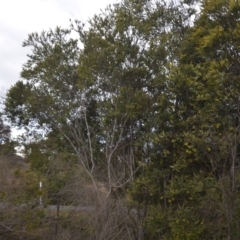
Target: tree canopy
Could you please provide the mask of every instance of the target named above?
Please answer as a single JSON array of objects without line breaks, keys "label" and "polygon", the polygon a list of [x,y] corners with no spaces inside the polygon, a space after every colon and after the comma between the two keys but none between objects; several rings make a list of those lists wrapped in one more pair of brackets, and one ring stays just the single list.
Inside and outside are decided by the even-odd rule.
[{"label": "tree canopy", "polygon": [[[124,0],[90,19],[87,29],[80,21],[71,22],[69,29],[58,27],[54,30],[30,34],[22,46],[32,48],[32,53],[28,55],[28,60],[23,66],[20,80],[8,90],[5,106],[5,113],[15,125],[28,127],[29,133],[34,134],[37,127],[45,133],[43,139],[36,135],[33,142],[26,142],[26,155],[30,163],[31,170],[40,176],[50,180],[49,190],[46,194],[50,202],[56,202],[59,194],[71,179],[74,168],[79,167],[93,187],[97,203],[102,206],[108,199],[125,201],[127,206],[138,212],[137,239],[172,239],[176,240],[219,239],[239,239],[240,199],[239,190],[240,178],[239,170],[240,130],[240,93],[239,76],[240,2],[232,0],[182,0],[178,1]],[[74,199],[63,196],[65,203],[69,203]],[[57,165],[67,167],[66,171],[56,167]]]}]

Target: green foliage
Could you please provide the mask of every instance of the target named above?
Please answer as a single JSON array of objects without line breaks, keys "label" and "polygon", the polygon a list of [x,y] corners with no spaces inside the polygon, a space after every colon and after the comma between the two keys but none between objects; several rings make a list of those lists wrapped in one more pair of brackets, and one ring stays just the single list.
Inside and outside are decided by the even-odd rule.
[{"label": "green foliage", "polygon": [[18,125],[22,124],[20,123],[28,124],[29,120],[29,118],[26,114],[26,104],[27,106],[29,95],[30,97],[31,88],[29,84],[25,84],[21,81],[19,81],[14,85],[9,90],[6,95],[7,99],[5,102],[5,110],[8,116],[12,122],[17,124]]},{"label": "green foliage", "polygon": [[14,141],[11,141],[11,129],[9,125],[5,124],[1,113],[0,114],[0,157],[2,156],[3,158],[7,156],[12,156],[12,158],[15,154],[15,148],[14,150],[15,145]]},{"label": "green foliage", "polygon": [[[32,179],[33,186],[37,178],[42,177],[49,181],[47,188],[50,201],[58,202],[59,193],[71,178],[72,168],[79,164],[93,183],[103,183],[110,197],[113,192],[124,192],[119,197],[126,196],[137,209],[144,210],[143,223],[146,239],[239,239],[239,194],[240,106],[239,99],[240,87],[239,80],[240,70],[239,66],[240,8],[238,1],[228,0],[203,0],[197,16],[198,1],[147,1],[125,0],[91,19],[87,30],[78,21],[66,30],[58,28],[54,31],[30,34],[23,46],[32,46],[33,51],[23,68],[20,81],[8,91],[5,109],[8,116],[15,124],[45,128],[46,134],[44,138],[28,145],[27,149],[31,172],[26,172],[26,179]],[[70,38],[73,29],[79,34],[79,40]],[[34,187],[29,183],[28,187],[29,195],[34,194]],[[69,166],[65,172],[60,166]],[[83,45],[79,50],[79,41]]]}]

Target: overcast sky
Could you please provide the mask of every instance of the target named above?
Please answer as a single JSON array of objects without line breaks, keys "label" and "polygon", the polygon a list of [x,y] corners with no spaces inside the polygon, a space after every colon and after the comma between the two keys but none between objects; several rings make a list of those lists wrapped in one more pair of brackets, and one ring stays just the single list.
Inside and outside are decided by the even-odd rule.
[{"label": "overcast sky", "polygon": [[77,19],[85,22],[95,14],[100,12],[100,9],[105,9],[107,5],[119,2],[119,0],[5,0],[7,1],[2,1],[0,11],[0,93],[4,92],[19,79],[19,74],[22,68],[22,64],[26,62],[27,58],[26,56],[30,49],[24,48],[22,46],[23,41],[27,38],[28,34],[34,32],[39,32],[53,28],[53,30],[56,26],[69,27],[69,19],[73,20]]}]

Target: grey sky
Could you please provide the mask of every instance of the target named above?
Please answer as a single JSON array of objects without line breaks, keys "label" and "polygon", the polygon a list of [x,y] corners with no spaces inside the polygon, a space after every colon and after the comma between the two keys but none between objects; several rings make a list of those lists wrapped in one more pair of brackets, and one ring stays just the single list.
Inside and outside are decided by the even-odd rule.
[{"label": "grey sky", "polygon": [[119,0],[8,0],[1,2],[0,15],[0,92],[4,92],[19,79],[19,74],[21,70],[22,64],[26,62],[27,58],[26,56],[30,49],[26,49],[22,47],[22,43],[27,37],[29,33],[36,32],[40,32],[43,30],[47,30],[50,28],[55,28],[56,26],[67,27],[69,26],[69,19],[77,19],[85,22],[95,14],[93,13],[99,13],[101,9],[105,9],[107,5],[119,2]]}]

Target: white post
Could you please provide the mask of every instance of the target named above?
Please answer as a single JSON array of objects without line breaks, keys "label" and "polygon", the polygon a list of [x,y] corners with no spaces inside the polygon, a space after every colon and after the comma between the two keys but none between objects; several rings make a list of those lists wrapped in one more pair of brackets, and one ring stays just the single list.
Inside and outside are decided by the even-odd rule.
[{"label": "white post", "polygon": [[[39,182],[40,191],[41,193],[42,187],[42,182]],[[41,195],[39,201],[40,205],[42,205],[42,197]]]}]

